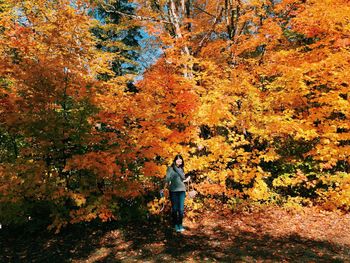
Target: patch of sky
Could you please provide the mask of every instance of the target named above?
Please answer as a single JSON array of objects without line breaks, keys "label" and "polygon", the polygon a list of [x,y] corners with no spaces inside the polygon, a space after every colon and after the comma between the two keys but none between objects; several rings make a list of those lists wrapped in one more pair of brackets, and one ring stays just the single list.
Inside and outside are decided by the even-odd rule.
[{"label": "patch of sky", "polygon": [[[134,78],[134,82],[141,80],[146,70],[156,63],[160,56],[163,54],[160,41],[156,37],[149,34],[144,27],[136,27],[138,28],[127,29],[116,32],[111,36],[111,40],[120,41],[131,47],[130,50],[126,50],[123,52],[131,58],[133,58],[135,63],[136,64],[125,61],[120,65],[124,72],[129,72],[134,71],[135,76]],[[129,3],[125,2],[117,7],[120,12],[127,14],[132,15],[137,6],[135,3]],[[106,25],[108,17],[107,13],[97,9],[90,14],[101,23]],[[118,23],[120,15],[116,15],[114,18],[116,23]]]}]

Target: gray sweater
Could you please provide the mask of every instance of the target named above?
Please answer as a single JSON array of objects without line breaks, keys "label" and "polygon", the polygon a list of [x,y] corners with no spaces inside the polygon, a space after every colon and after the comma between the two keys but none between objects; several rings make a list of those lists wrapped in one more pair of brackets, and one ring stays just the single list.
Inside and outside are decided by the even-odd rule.
[{"label": "gray sweater", "polygon": [[184,179],[185,181],[185,175],[182,169],[181,168],[177,168],[178,172],[174,170],[175,169],[171,166],[167,168],[167,171],[165,181],[168,183],[170,183],[169,190],[173,192],[186,191],[186,187],[183,181]]}]

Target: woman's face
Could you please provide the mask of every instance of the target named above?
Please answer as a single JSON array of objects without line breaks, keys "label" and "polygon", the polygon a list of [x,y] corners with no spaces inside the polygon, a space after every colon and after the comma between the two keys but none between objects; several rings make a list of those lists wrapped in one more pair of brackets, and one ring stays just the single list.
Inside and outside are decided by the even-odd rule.
[{"label": "woman's face", "polygon": [[178,160],[177,158],[175,162],[178,167],[182,164],[182,159],[178,158]]}]

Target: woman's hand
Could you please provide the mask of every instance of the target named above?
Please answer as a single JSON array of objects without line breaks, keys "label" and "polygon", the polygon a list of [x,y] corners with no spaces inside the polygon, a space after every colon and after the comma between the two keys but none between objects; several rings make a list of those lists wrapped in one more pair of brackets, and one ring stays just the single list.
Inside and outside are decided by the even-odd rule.
[{"label": "woman's hand", "polygon": [[164,196],[164,190],[162,188],[159,193],[160,193],[160,197],[163,198]]},{"label": "woman's hand", "polygon": [[187,182],[190,181],[191,177],[189,176],[184,180],[183,181],[183,182]]}]

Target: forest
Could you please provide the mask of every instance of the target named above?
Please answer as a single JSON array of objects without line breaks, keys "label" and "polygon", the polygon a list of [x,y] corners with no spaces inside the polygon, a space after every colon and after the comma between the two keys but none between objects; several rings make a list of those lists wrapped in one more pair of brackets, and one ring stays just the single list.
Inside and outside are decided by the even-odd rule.
[{"label": "forest", "polygon": [[[31,233],[43,228],[54,236],[61,236],[71,228],[92,225],[110,229],[114,223],[130,227],[150,221],[166,228],[170,203],[167,191],[164,198],[159,196],[168,167],[178,153],[183,156],[186,175],[191,175],[191,187],[197,191],[196,198],[186,198],[185,217],[189,225],[198,225],[205,217],[215,223],[214,213],[222,213],[222,235],[229,233],[228,226],[234,222],[263,221],[261,231],[267,233],[278,226],[263,225],[267,222],[275,223],[283,217],[290,221],[314,222],[321,232],[325,227],[316,223],[331,221],[339,234],[350,222],[350,4],[348,0],[53,0],[0,0],[0,225],[3,230],[24,228]],[[213,254],[198,258],[179,258],[174,255],[188,250],[181,247],[165,261],[194,262],[260,262],[266,260],[270,262],[299,262],[289,254],[261,256],[240,250],[240,257]],[[324,252],[328,245],[322,245],[318,252],[300,262],[345,262],[350,259],[350,235],[341,239],[342,248]],[[125,262],[110,259],[89,258],[86,262]],[[202,240],[198,236],[187,236],[186,245]],[[306,227],[304,232],[310,239],[319,240]],[[298,221],[294,216],[299,213],[308,218]],[[254,241],[246,235],[240,244]],[[303,248],[313,246],[297,239]],[[18,262],[10,256],[3,261]],[[166,232],[164,239],[174,234]],[[264,244],[261,239],[254,247]],[[67,259],[58,262],[73,262]]]}]

